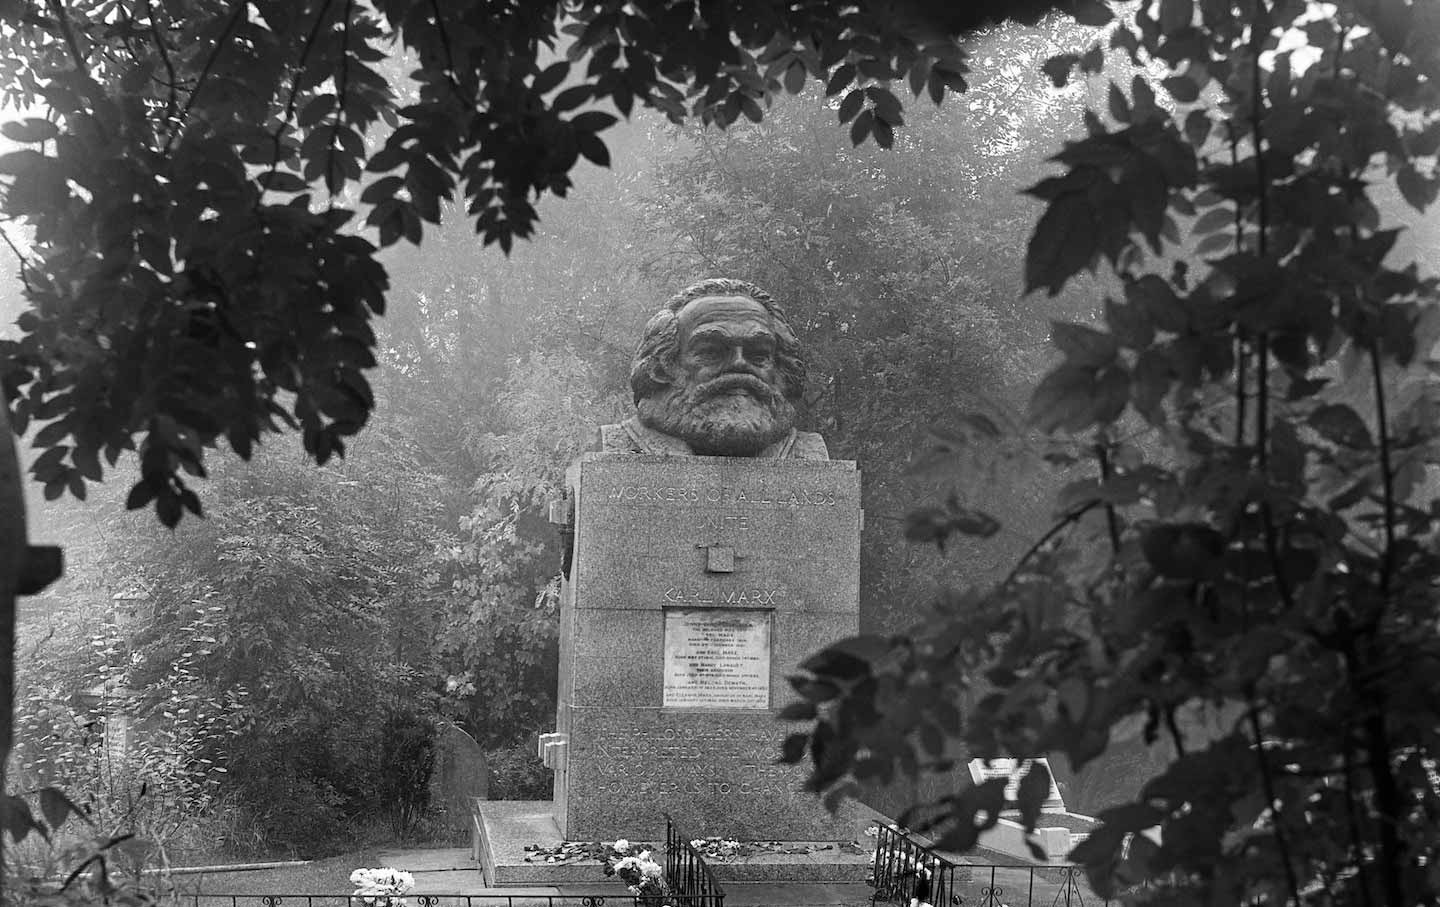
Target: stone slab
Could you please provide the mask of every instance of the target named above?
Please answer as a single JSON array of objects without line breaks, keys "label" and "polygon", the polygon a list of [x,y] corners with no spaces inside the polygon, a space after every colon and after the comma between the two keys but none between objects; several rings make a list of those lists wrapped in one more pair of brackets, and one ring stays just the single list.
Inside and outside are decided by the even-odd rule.
[{"label": "stone slab", "polygon": [[[488,886],[509,889],[519,886],[555,886],[581,888],[591,891],[614,891],[623,897],[624,887],[604,878],[599,862],[591,861],[546,864],[526,862],[526,845],[537,844],[549,848],[562,843],[558,828],[550,818],[551,805],[545,801],[477,801],[482,839],[480,847],[483,878]],[[816,842],[785,842],[785,846],[804,852],[794,853],[762,852],[731,860],[707,861],[720,883],[862,883],[870,872],[871,856],[842,849],[839,841]],[[635,838],[663,846],[663,826],[659,833]]]},{"label": "stone slab", "polygon": [[624,892],[624,886],[605,879],[598,864],[594,862],[549,864],[526,862],[526,845],[557,846],[564,840],[553,818],[553,805],[548,801],[476,801],[479,861],[484,878],[489,886],[592,884],[597,891],[613,886],[619,894]]}]

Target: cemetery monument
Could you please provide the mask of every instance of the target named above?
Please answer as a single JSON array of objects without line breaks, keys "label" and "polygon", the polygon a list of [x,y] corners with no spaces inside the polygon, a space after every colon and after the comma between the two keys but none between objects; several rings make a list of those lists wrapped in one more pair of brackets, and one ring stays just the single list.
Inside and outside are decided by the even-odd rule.
[{"label": "cemetery monument", "polygon": [[[631,368],[636,416],[601,428],[593,449],[570,468],[566,498],[553,515],[569,540],[562,595],[557,727],[540,739],[545,761],[555,772],[554,796],[545,819],[560,840],[654,839],[664,833],[663,810],[689,835],[770,841],[853,841],[871,813],[829,814],[816,796],[803,790],[805,767],[776,764],[785,727],[774,716],[794,698],[786,679],[805,658],[828,644],[857,633],[861,515],[859,474],[853,462],[830,460],[823,438],[794,425],[805,378],[804,353],[780,306],[758,287],[736,280],[711,278],[678,292],[646,325]],[[481,803],[477,833],[495,838],[506,805]]]}]

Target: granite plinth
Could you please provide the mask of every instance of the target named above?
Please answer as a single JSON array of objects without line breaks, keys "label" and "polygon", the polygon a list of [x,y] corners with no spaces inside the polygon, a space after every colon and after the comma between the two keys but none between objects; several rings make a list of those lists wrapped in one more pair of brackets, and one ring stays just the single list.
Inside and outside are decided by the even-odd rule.
[{"label": "granite plinth", "polygon": [[[559,863],[532,862],[525,859],[534,853],[524,849],[530,844],[552,849],[562,842],[548,801],[476,801],[480,834],[478,849],[484,880],[491,887],[540,886],[584,886],[587,890],[606,891],[613,887],[619,897],[624,895],[624,886],[604,878],[600,863],[588,860]],[[870,874],[872,856],[840,841],[786,842],[784,848],[793,852],[765,851],[727,860],[706,860],[719,882],[860,883]],[[643,838],[664,847],[663,824],[659,833]],[[866,812],[853,818],[867,819],[874,814]],[[863,821],[853,827],[863,828]]]},{"label": "granite plinth", "polygon": [[600,865],[594,861],[559,863],[534,862],[526,860],[534,852],[525,850],[530,844],[553,849],[563,841],[553,817],[553,805],[548,801],[488,801],[476,800],[476,832],[478,836],[475,849],[487,885],[498,887],[528,885],[592,884],[598,891],[612,884],[618,893],[624,893],[624,886],[604,877]]},{"label": "granite plinth", "polygon": [[775,764],[786,729],[774,716],[793,699],[786,677],[817,649],[858,632],[859,547],[861,522],[859,473],[850,461],[793,461],[591,453],[583,456],[569,474],[575,522],[574,557],[562,594],[557,731],[565,746],[555,760],[555,820],[559,835],[576,841],[653,836],[655,816],[668,811],[688,834],[753,840],[844,841],[853,835],[853,822],[832,816],[803,788],[804,768]]}]

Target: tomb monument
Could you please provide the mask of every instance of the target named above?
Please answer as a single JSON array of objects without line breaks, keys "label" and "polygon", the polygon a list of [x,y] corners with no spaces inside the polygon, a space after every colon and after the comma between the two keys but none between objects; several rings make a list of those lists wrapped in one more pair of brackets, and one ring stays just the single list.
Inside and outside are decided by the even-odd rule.
[{"label": "tomb monument", "polygon": [[775,763],[784,727],[774,716],[791,698],[786,678],[809,653],[858,631],[859,475],[853,462],[830,460],[822,437],[795,429],[795,407],[806,379],[802,349],[780,307],[759,288],[736,280],[701,281],[679,293],[647,323],[630,374],[637,414],[622,424],[602,427],[595,452],[584,455],[569,473],[575,538],[562,598],[560,687],[551,762],[556,769],[555,819],[563,836],[573,839],[651,834],[663,809],[692,834],[747,839],[827,840],[853,837],[851,822],[831,816],[803,786],[803,768]]},{"label": "tomb monument", "polygon": [[775,715],[795,698],[786,679],[808,655],[858,631],[860,475],[853,462],[830,459],[822,437],[796,429],[796,408],[806,379],[803,351],[780,306],[758,287],[737,280],[711,279],[681,290],[646,324],[632,364],[635,416],[601,428],[593,446],[568,472],[566,497],[551,512],[567,540],[562,591],[557,725],[538,745],[555,778],[549,817],[560,838],[571,841],[654,840],[663,834],[665,812],[690,836],[772,841],[852,841],[865,825],[856,810],[832,815],[803,785],[807,767],[778,764],[779,744],[788,729]]}]

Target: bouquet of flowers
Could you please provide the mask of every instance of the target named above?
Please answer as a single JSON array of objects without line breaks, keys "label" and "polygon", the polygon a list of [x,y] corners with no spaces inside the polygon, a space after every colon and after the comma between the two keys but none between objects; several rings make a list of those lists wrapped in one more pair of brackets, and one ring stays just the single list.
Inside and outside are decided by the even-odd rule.
[{"label": "bouquet of flowers", "polygon": [[356,869],[349,877],[351,884],[357,886],[352,896],[368,907],[408,907],[408,901],[402,896],[414,887],[414,878],[410,873],[386,867],[370,869]]},{"label": "bouquet of flowers", "polygon": [[669,888],[661,866],[653,860],[649,849],[636,850],[626,839],[619,839],[614,844],[605,846],[604,875],[617,876],[625,883],[638,904],[644,907],[668,907]]}]

